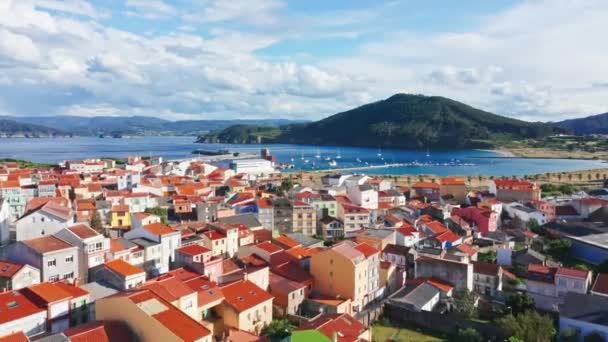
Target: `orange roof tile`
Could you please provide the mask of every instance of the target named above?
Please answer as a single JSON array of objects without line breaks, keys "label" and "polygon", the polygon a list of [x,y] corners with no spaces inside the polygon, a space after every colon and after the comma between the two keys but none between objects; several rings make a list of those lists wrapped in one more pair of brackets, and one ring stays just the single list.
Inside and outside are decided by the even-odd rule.
[{"label": "orange roof tile", "polygon": [[24,264],[15,263],[5,260],[0,260],[0,278],[9,278],[13,277],[16,273],[24,267]]},{"label": "orange roof tile", "polygon": [[45,304],[49,304],[65,300],[72,298],[72,295],[59,286],[54,283],[45,282],[38,284],[32,285],[26,288],[25,291],[32,293],[38,298]]},{"label": "orange roof tile", "polygon": [[42,254],[69,248],[72,248],[73,246],[66,242],[52,235],[48,235],[50,236],[45,236],[28,240],[22,242],[37,252]]},{"label": "orange roof tile", "polygon": [[67,229],[69,230],[80,238],[83,239],[99,236],[100,234],[87,225],[83,224],[77,224],[79,225],[72,226]]},{"label": "orange roof tile", "polygon": [[271,254],[277,253],[283,251],[283,249],[273,244],[269,241],[265,241],[256,245],[256,247],[267,252]]},{"label": "orange roof tile", "polygon": [[155,235],[160,235],[158,236],[176,233],[178,232],[165,225],[161,223],[151,223],[153,224],[144,225],[143,228],[149,232]]},{"label": "orange roof tile", "polygon": [[127,262],[122,259],[115,259],[105,263],[105,266],[116,273],[121,275],[124,277],[128,277],[128,276],[145,274],[145,271]]},{"label": "orange roof tile", "polygon": [[185,246],[178,249],[175,251],[177,252],[188,255],[193,256],[202,254],[210,252],[211,251],[207,248],[197,244],[193,244],[191,245]]},{"label": "orange roof tile", "polygon": [[30,341],[27,337],[21,330],[17,332],[5,335],[1,337],[0,338],[0,342],[28,342]]},{"label": "orange roof tile", "polygon": [[273,299],[274,297],[267,292],[260,288],[250,281],[246,280],[242,280],[225,286],[221,288],[225,297],[225,301],[238,312],[242,312],[250,309],[260,304]]},{"label": "orange roof tile", "polygon": [[366,256],[367,257],[368,257],[375,254],[380,253],[380,251],[366,243],[361,243],[353,247]]},{"label": "orange roof tile", "polygon": [[133,341],[134,337],[132,331],[123,323],[116,321],[93,321],[70,328],[64,331],[64,334],[68,337],[70,342],[126,342]]},{"label": "orange roof tile", "polygon": [[0,317],[0,324],[2,324],[43,312],[47,310],[38,306],[22,293],[24,290],[19,291],[11,291],[0,293],[0,308],[1,312]]}]

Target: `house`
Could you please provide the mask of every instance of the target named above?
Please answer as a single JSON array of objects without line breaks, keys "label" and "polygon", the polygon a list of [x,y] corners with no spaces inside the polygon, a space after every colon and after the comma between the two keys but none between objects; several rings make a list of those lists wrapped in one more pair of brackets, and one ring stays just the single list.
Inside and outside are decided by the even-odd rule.
[{"label": "house", "polygon": [[46,331],[47,319],[47,310],[37,305],[38,304],[18,291],[9,291],[0,293],[0,306],[3,310],[0,313],[0,336],[18,332],[22,332],[29,337],[37,335]]},{"label": "house", "polygon": [[128,231],[131,227],[131,219],[130,208],[126,205],[113,205],[110,212],[111,217],[110,224],[111,228],[120,231]]},{"label": "house", "polygon": [[439,201],[440,197],[440,185],[436,183],[430,182],[420,182],[412,184],[410,191],[410,198],[420,198],[424,199],[424,202],[434,202]]},{"label": "house", "polygon": [[217,317],[215,311],[224,300],[224,296],[219,286],[215,282],[211,281],[207,277],[198,275],[188,279],[184,279],[185,286],[186,285],[197,292],[197,296],[198,312],[197,317],[201,320],[212,320]]},{"label": "house", "polygon": [[211,250],[213,257],[218,256],[222,256],[226,254],[227,250],[226,246],[227,244],[227,240],[226,235],[216,231],[212,231],[204,232],[201,236],[203,239],[203,246]]},{"label": "house", "polygon": [[173,274],[166,274],[150,280],[139,287],[144,288],[149,290],[170,303],[191,317],[195,319],[199,318],[198,307],[198,295],[197,291],[187,286],[181,278]]},{"label": "house", "polygon": [[[147,225],[140,229],[131,230],[124,234],[125,238],[130,239],[136,243],[133,239],[145,239],[157,243],[160,250],[158,264],[152,272],[164,273],[168,271],[170,263],[175,262],[175,250],[181,246],[181,235],[179,231],[174,230],[167,226],[160,223]],[[154,260],[146,258],[146,260]]]},{"label": "house", "polygon": [[191,266],[194,264],[203,264],[209,261],[212,257],[212,252],[209,248],[196,244],[185,246],[178,248],[175,252],[175,267]]},{"label": "house", "polygon": [[256,200],[257,210],[257,217],[262,226],[269,230],[274,231],[274,210],[273,205],[271,200],[267,198],[261,198]]},{"label": "house", "polygon": [[312,256],[310,262],[310,274],[314,277],[313,289],[321,294],[331,296],[338,296],[351,299],[352,303],[352,309],[356,312],[360,311],[370,302],[374,299],[376,294],[374,293],[379,285],[379,281],[374,286],[375,288],[369,289],[370,283],[379,279],[379,270],[375,271],[376,278],[372,280],[372,274],[369,274],[370,270],[370,261],[366,255],[366,250],[375,251],[369,255],[378,260],[373,263],[379,266],[379,251],[368,245],[362,251],[356,248],[354,244],[348,241],[345,241],[317,253]]},{"label": "house", "polygon": [[[530,264],[528,266],[526,286],[527,292],[536,298],[536,296],[552,297],[556,297],[557,293],[555,283],[555,273],[557,272],[557,268],[549,267],[538,264]],[[549,309],[553,309],[552,304]]]},{"label": "house", "polygon": [[335,217],[337,216],[337,202],[335,198],[331,195],[327,194],[317,194],[319,195],[309,197],[305,202],[310,203],[316,210],[316,215],[318,219],[320,219],[326,216],[330,216]]},{"label": "house", "polygon": [[110,285],[111,287],[120,291],[135,288],[143,284],[146,280],[146,272],[142,269],[131,264],[121,259],[116,259],[107,262],[96,267],[91,270],[91,280],[93,281],[104,282]]},{"label": "house", "polygon": [[87,225],[83,224],[79,224],[62,230],[57,233],[56,236],[74,246],[78,247],[79,273],[79,280],[83,283],[88,282],[88,270],[105,262],[105,255],[110,249],[110,239],[100,234]]},{"label": "house", "polygon": [[496,231],[498,224],[499,217],[497,216],[496,212],[486,208],[474,207],[467,207],[465,208],[454,208],[451,213],[452,215],[456,215],[462,219],[472,223],[473,229],[480,233],[483,236],[487,236],[488,233]]},{"label": "house", "polygon": [[233,225],[221,222],[217,222],[209,225],[209,227],[224,236],[225,236],[225,252],[228,257],[232,257],[237,253],[239,246],[239,240],[240,232],[239,228]]},{"label": "house", "polygon": [[17,290],[32,285],[40,283],[40,270],[27,264],[16,263],[4,260],[0,260],[0,288],[10,291],[13,290]]},{"label": "house", "polygon": [[584,337],[592,333],[598,333],[604,340],[608,339],[608,298],[589,295],[571,292],[566,295],[563,305],[560,306],[559,315],[559,330],[562,332],[571,329],[578,332],[580,337]]},{"label": "house", "polygon": [[72,324],[77,324],[86,322],[89,318],[88,305],[90,301],[90,296],[88,292],[74,284],[74,285],[61,282],[48,283],[48,281],[25,288],[20,292],[41,307],[47,312],[47,330],[52,333],[62,332]]},{"label": "house", "polygon": [[120,341],[125,342],[135,340],[135,335],[127,326],[119,322],[105,321],[94,321],[83,324],[67,329],[63,333],[69,341],[78,342],[86,341],[109,342],[115,341],[120,342]]},{"label": "house", "polygon": [[276,230],[277,234],[279,233],[287,233],[291,232],[292,226],[293,214],[293,210],[292,203],[288,200],[284,198],[278,198],[272,200],[273,210],[273,217],[274,225],[272,230],[274,235]]},{"label": "house", "polygon": [[56,233],[62,229],[66,228],[74,223],[74,219],[72,211],[69,207],[58,204],[57,201],[50,200],[43,205],[32,210],[26,213],[16,221],[16,240],[21,241],[28,240],[46,235],[51,235]]},{"label": "house", "polygon": [[332,216],[325,216],[319,220],[320,227],[322,236],[326,239],[333,239],[340,238],[345,236],[344,229],[344,223],[338,219]]},{"label": "house", "polygon": [[161,219],[159,216],[143,212],[137,212],[131,215],[131,223],[132,229],[136,229],[141,228],[144,226],[156,223],[161,223]]},{"label": "house", "polygon": [[363,184],[361,185],[347,186],[347,195],[351,202],[357,205],[367,209],[378,209],[378,192],[372,188],[372,186],[368,184]]},{"label": "house", "polygon": [[410,247],[414,245],[419,241],[420,237],[419,233],[412,225],[408,224],[403,224],[395,229],[396,239],[396,244],[403,246]]},{"label": "house", "polygon": [[0,245],[4,245],[10,242],[10,228],[9,223],[10,217],[8,201],[1,197],[0,198]]},{"label": "house", "polygon": [[592,288],[591,287],[590,294],[599,296],[603,296],[608,297],[608,273],[599,273],[597,276]]},{"label": "house", "polygon": [[370,221],[370,210],[367,209],[348,202],[338,202],[338,214],[337,218],[344,222],[344,233],[347,238],[354,237],[356,234],[356,232],[368,226]]},{"label": "house", "polygon": [[79,278],[79,255],[78,248],[54,236],[50,235],[17,243],[14,248],[10,251],[10,260],[28,264],[40,270],[41,274],[41,282],[51,282],[61,280],[71,280]]},{"label": "house", "polygon": [[355,240],[359,243],[366,243],[371,246],[379,250],[383,250],[387,245],[396,243],[396,232],[392,229],[365,229],[357,234]]},{"label": "house", "polygon": [[128,291],[96,301],[96,319],[107,321],[117,321],[126,324],[135,334],[139,340],[148,341],[159,341],[212,342],[213,338],[211,332],[200,323],[152,291],[147,289]]},{"label": "house", "polygon": [[455,177],[445,177],[440,180],[440,196],[444,196],[451,195],[454,200],[458,203],[465,203],[467,192],[464,179]]},{"label": "house", "polygon": [[534,297],[537,308],[554,311],[558,310],[558,305],[562,303],[565,296],[569,293],[579,293],[586,294],[591,284],[591,272],[587,271],[563,267],[550,267],[537,264],[530,264],[528,267],[526,287],[529,294]]},{"label": "house", "polygon": [[502,267],[497,264],[478,261],[473,261],[474,285],[474,289],[477,293],[491,297],[496,297],[502,290],[502,281],[503,271]]},{"label": "house", "polygon": [[291,203],[292,211],[293,216],[291,222],[292,224],[289,233],[294,233],[298,232],[307,235],[313,235],[317,233],[317,224],[316,209],[308,203],[301,201],[296,200]]},{"label": "house", "polygon": [[426,311],[430,312],[434,310],[436,306],[440,301],[441,297],[441,290],[438,288],[426,282],[415,282],[409,284],[403,289],[391,297],[390,303],[414,312]]},{"label": "house", "polygon": [[26,199],[22,191],[19,181],[15,180],[9,180],[5,181],[0,181],[0,196],[8,205],[9,209],[9,222],[11,223],[17,220],[24,212],[26,204]]},{"label": "house", "polygon": [[474,279],[473,264],[469,263],[464,263],[456,261],[425,256],[418,256],[415,261],[415,278],[426,277],[436,278],[445,282],[452,284],[456,290],[466,289],[470,291],[473,291]]},{"label": "house", "polygon": [[269,273],[269,291],[271,295],[275,297],[273,303],[275,310],[277,316],[283,316],[287,314],[292,315],[297,315],[301,313],[301,306],[306,296],[306,285],[288,279],[272,272]]},{"label": "house", "polygon": [[521,202],[536,201],[541,199],[541,190],[538,184],[518,179],[495,179],[491,185],[490,192],[495,194],[498,201],[505,202]]},{"label": "house", "polygon": [[555,275],[556,287],[558,296],[564,296],[568,292],[587,293],[591,285],[592,277],[592,273],[589,271],[577,269],[563,267],[559,267]]},{"label": "house", "polygon": [[517,203],[512,203],[504,206],[504,210],[508,213],[509,217],[516,218],[516,217],[526,224],[532,220],[535,220],[539,225],[543,225],[548,222],[548,218],[546,213],[542,211]]},{"label": "house", "polygon": [[270,294],[257,286],[253,282],[246,280],[241,280],[222,287],[221,290],[224,296],[224,300],[217,310],[219,314],[223,319],[225,328],[234,328],[249,332],[253,332],[259,334],[264,326],[269,324],[272,320],[273,302],[274,297]]},{"label": "house", "polygon": [[[347,342],[370,341],[372,340],[371,331],[353,317],[348,314],[343,313],[341,314],[323,314],[311,321],[302,324],[300,329],[313,329],[320,332],[332,341]],[[306,338],[302,341],[312,340]]]},{"label": "house", "polygon": [[410,264],[413,265],[412,255],[416,252],[410,247],[406,247],[401,245],[391,244],[386,245],[381,254],[382,260],[389,262],[400,268],[403,270],[408,269]]}]

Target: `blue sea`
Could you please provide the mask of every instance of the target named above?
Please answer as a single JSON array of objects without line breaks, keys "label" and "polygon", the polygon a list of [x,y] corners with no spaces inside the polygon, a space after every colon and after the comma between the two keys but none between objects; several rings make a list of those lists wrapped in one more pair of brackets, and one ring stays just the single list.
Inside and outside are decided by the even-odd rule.
[{"label": "blue sea", "polygon": [[[37,139],[15,138],[0,138],[0,158],[11,158],[51,163],[56,163],[64,160],[94,157],[125,157],[131,155],[153,156],[158,155],[166,159],[177,159],[192,156],[192,151],[198,149],[216,150],[221,149],[243,152],[257,152],[262,148],[268,148],[277,159],[277,163],[293,164],[295,168],[285,171],[362,168],[351,172],[370,174],[425,174],[448,175],[484,175],[507,176],[563,171],[570,171],[606,167],[605,162],[589,160],[506,158],[495,152],[474,150],[442,151],[421,151],[330,146],[315,146],[282,144],[268,145],[197,144],[194,137],[143,137],[116,139],[109,138],[77,137],[75,138],[41,138]],[[329,161],[336,161],[336,166],[330,166]]]}]

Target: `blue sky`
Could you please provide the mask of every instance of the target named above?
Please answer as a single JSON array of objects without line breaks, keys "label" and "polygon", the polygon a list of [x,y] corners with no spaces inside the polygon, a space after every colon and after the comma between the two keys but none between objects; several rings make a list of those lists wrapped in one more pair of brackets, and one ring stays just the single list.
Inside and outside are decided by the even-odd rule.
[{"label": "blue sky", "polygon": [[531,1],[495,0],[446,1],[274,0],[4,0],[0,2],[0,115],[147,115],[171,119],[276,118],[316,119],[400,92],[446,96],[498,114],[535,121],[557,120],[594,114],[608,111],[608,66],[608,44],[604,44],[608,14],[608,2],[600,0],[559,0]]}]

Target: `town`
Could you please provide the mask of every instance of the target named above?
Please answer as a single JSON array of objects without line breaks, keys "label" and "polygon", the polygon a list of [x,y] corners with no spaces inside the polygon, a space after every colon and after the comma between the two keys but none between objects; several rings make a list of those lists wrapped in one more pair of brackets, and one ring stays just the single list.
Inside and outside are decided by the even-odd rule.
[{"label": "town", "polygon": [[269,150],[263,149],[260,156],[234,159],[228,165],[198,157],[173,161],[154,156],[113,159],[67,160],[53,167],[6,162],[0,164],[0,283],[0,341],[332,341],[336,342],[375,341],[608,341],[608,171],[598,175],[590,188],[572,190],[564,176],[563,185],[543,184],[524,178],[498,177],[473,184],[464,177],[450,177],[400,184],[387,177],[332,172],[305,183],[292,173],[280,173]]}]

